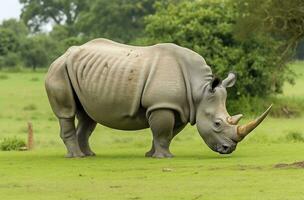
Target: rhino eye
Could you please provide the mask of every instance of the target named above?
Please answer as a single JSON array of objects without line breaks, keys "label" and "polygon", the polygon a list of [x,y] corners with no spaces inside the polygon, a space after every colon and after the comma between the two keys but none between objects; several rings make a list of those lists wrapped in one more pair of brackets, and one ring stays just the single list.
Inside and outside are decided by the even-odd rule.
[{"label": "rhino eye", "polygon": [[222,121],[220,120],[216,120],[215,122],[214,120],[213,126],[213,130],[218,133],[220,133],[222,130],[223,129],[222,125]]},{"label": "rhino eye", "polygon": [[214,122],[214,124],[215,127],[220,127],[221,125],[222,124],[218,121]]},{"label": "rhino eye", "polygon": [[214,127],[216,128],[220,128],[222,125],[222,120],[220,119],[216,119],[214,122]]}]

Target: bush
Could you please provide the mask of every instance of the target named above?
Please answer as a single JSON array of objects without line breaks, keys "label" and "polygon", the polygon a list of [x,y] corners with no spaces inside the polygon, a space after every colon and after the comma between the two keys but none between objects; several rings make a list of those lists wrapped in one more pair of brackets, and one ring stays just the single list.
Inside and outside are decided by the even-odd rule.
[{"label": "bush", "polygon": [[4,80],[9,79],[9,76],[4,74],[0,74],[0,80]]},{"label": "bush", "polygon": [[20,65],[18,65],[14,67],[3,68],[5,72],[6,71],[12,73],[17,73],[25,71],[24,70],[24,68]]},{"label": "bush", "polygon": [[286,135],[286,139],[287,141],[298,142],[304,142],[304,138],[302,134],[298,132],[291,132]]},{"label": "bush", "polygon": [[28,37],[23,43],[20,50],[21,58],[23,61],[26,67],[31,67],[34,71],[38,68],[44,67],[48,67],[55,58],[59,56],[59,52],[60,45],[59,45],[61,41],[56,41],[52,39],[52,38],[45,34],[36,34],[36,35]]},{"label": "bush", "polygon": [[23,109],[23,110],[28,111],[30,111],[37,110],[37,106],[34,104],[28,104],[30,105],[26,105]]},{"label": "bush", "polygon": [[181,1],[181,3],[174,3],[167,4],[162,2],[156,3],[156,14],[147,17],[146,35],[147,39],[142,41],[149,41],[149,43],[170,42],[192,49],[204,57],[207,63],[211,66],[213,73],[220,77],[225,78],[230,70],[238,73],[238,80],[235,87],[231,88],[229,92],[230,97],[235,99],[244,96],[255,96],[264,97],[274,93],[281,92],[283,82],[290,77],[285,77],[287,66],[281,64],[276,48],[280,46],[280,42],[269,36],[265,36],[253,37],[245,41],[240,41],[235,38],[234,29],[239,13],[232,1],[220,0],[212,0],[208,1]]},{"label": "bush", "polygon": [[12,52],[10,52],[4,56],[0,56],[0,68],[10,68],[15,67],[20,65],[21,63],[20,55],[16,53]]},{"label": "bush", "polygon": [[15,50],[17,49],[19,44],[18,43],[18,39],[16,35],[12,30],[4,28],[0,26],[0,55],[5,55],[9,52],[17,51]]},{"label": "bush", "polygon": [[26,144],[24,140],[14,137],[12,138],[5,138],[1,141],[0,145],[0,149],[3,151],[8,151],[19,150],[24,147],[26,146]]}]

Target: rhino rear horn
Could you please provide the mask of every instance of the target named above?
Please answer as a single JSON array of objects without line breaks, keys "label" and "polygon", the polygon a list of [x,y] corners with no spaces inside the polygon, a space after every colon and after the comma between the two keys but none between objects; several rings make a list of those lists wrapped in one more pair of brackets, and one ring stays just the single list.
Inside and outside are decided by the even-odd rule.
[{"label": "rhino rear horn", "polygon": [[236,115],[227,117],[227,122],[232,125],[237,125],[239,121],[240,121],[243,116],[242,114],[240,114]]}]

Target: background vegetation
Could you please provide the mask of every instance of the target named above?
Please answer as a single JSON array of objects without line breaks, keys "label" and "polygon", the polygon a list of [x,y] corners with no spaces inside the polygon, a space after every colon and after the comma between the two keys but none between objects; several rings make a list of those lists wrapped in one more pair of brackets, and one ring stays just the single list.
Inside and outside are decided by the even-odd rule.
[{"label": "background vegetation", "polygon": [[[304,12],[302,8],[304,4],[301,0],[286,2],[281,7],[281,1],[275,0],[260,1],[244,0],[203,0],[188,1],[182,0],[115,0],[111,1],[103,0],[82,1],[78,0],[58,0],[54,1],[40,0],[20,0],[23,7],[20,21],[12,19],[3,21],[0,27],[0,68],[12,68],[29,67],[35,69],[41,67],[48,67],[54,59],[65,52],[68,47],[81,44],[93,38],[103,37],[127,44],[145,45],[163,42],[172,42],[190,48],[202,55],[213,70],[214,74],[224,78],[229,71],[235,71],[240,76],[236,87],[229,92],[230,98],[237,99],[255,96],[264,97],[281,92],[284,81],[292,82],[294,77],[292,72],[286,63],[294,57],[297,45],[304,37]],[[298,54],[303,50],[299,45]],[[51,30],[45,32],[46,27]]]}]

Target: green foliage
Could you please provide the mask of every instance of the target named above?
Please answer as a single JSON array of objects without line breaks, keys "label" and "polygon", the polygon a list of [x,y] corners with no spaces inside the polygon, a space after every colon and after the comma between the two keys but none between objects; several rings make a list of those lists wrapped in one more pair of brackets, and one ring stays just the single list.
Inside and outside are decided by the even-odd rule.
[{"label": "green foliage", "polygon": [[61,41],[69,37],[69,31],[67,27],[68,26],[62,25],[54,25],[51,32],[50,32],[49,36],[53,39],[60,41]]},{"label": "green foliage", "polygon": [[103,37],[115,40],[120,42],[129,43],[138,37],[143,35],[144,26],[145,26],[143,18],[147,15],[154,13],[154,9],[153,5],[156,0],[114,0],[110,1],[106,0],[96,0],[91,3],[87,12],[82,12],[77,23],[80,32],[84,34],[86,38]]},{"label": "green foliage", "polygon": [[19,40],[22,39],[27,36],[29,32],[27,26],[21,21],[19,21],[15,19],[7,19],[9,20],[4,20],[1,25],[2,28],[8,29],[12,31],[18,38]]},{"label": "green foliage", "polygon": [[82,44],[87,41],[85,41],[85,37],[81,36],[70,36],[69,32],[69,28],[65,25],[55,25],[52,30],[49,34],[49,36],[55,43],[56,41],[57,52],[56,50],[55,55],[59,56],[61,54],[66,51],[69,47]]},{"label": "green foliage", "polygon": [[26,37],[28,33],[26,26],[21,22],[14,19],[10,19],[2,22],[0,26],[0,68],[7,67],[15,67],[19,65],[21,65],[22,61],[20,55],[20,49],[22,45],[22,44],[26,39]]},{"label": "green foliage", "polygon": [[21,63],[20,56],[18,53],[10,52],[9,51],[6,55],[2,56],[0,56],[0,68],[5,67],[9,67],[9,68],[18,66]]},{"label": "green foliage", "polygon": [[[53,60],[59,55],[55,53],[58,47],[58,46],[55,41],[51,39],[51,38],[44,34],[40,34],[32,37],[27,38],[27,39],[23,44],[21,48],[21,55],[23,60],[26,65],[27,66],[31,67],[35,70],[38,67],[47,67],[51,62]],[[52,51],[47,51],[50,50]]]},{"label": "green foliage", "polygon": [[5,28],[0,27],[0,56],[3,56],[9,54],[7,53],[11,51],[13,52],[14,50],[15,52],[18,47],[18,39],[17,37],[12,30]]},{"label": "green foliage", "polygon": [[8,151],[19,150],[23,147],[27,146],[26,145],[25,141],[16,137],[11,137],[13,138],[4,138],[0,143],[0,150],[4,151]]},{"label": "green foliage", "polygon": [[41,31],[42,26],[48,23],[52,22],[58,25],[67,25],[70,35],[75,35],[74,28],[74,24],[78,17],[79,13],[87,8],[88,1],[80,0],[58,0],[54,1],[44,0],[20,0],[20,2],[23,6],[22,10],[21,17],[28,27],[30,27],[33,32],[37,32]]},{"label": "green foliage", "polygon": [[64,50],[65,50],[72,46],[76,45],[80,45],[84,43],[84,39],[80,37],[71,37],[64,39],[62,42],[62,43]]},{"label": "green foliage", "polygon": [[296,132],[292,131],[294,132],[290,132],[285,136],[287,137],[285,137],[287,141],[298,142],[304,142],[304,138],[302,134],[300,132]]},{"label": "green foliage", "polygon": [[248,37],[253,36],[259,34],[270,34],[278,38],[283,39],[283,43],[278,50],[281,52],[281,58],[283,62],[286,60],[290,59],[297,45],[304,37],[304,1],[302,0],[285,1],[277,0],[238,0],[236,4],[238,9],[241,14],[238,18],[238,37]]},{"label": "green foliage", "polygon": [[255,37],[245,41],[239,41],[234,38],[234,28],[238,14],[234,4],[229,1],[213,1],[183,1],[178,4],[168,4],[158,3],[156,6],[157,11],[155,15],[147,17],[146,36],[148,39],[149,43],[168,42],[172,42],[188,48],[192,49],[202,55],[213,69],[213,73],[223,78],[226,77],[229,71],[237,72],[238,76],[236,87],[230,89],[229,93],[234,99],[243,96],[258,96],[263,97],[273,93],[280,92],[285,78],[284,74],[287,67],[284,65],[279,65],[279,58],[277,53],[274,49],[281,43],[270,37],[263,36]]},{"label": "green foliage", "polygon": [[23,41],[25,40],[26,36],[28,33],[26,26],[21,22],[17,21],[14,19],[10,19],[2,22],[0,26],[0,68],[7,67],[13,67],[17,66],[22,62],[20,57],[20,53],[19,51]]}]

